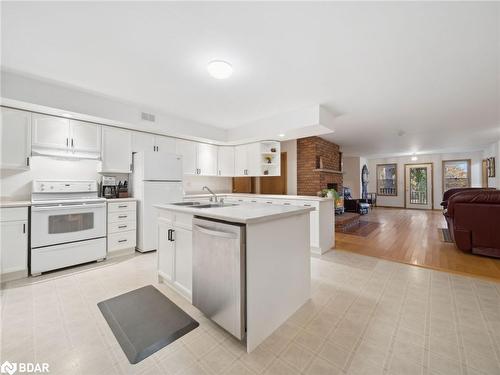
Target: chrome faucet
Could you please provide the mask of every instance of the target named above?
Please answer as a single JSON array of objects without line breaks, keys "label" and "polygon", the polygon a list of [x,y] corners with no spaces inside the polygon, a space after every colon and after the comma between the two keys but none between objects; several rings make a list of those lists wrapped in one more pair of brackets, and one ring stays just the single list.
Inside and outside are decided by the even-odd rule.
[{"label": "chrome faucet", "polygon": [[[203,186],[202,190],[207,190],[209,192],[213,195],[213,200],[214,202],[218,202],[218,198],[216,194],[209,188],[207,186]],[[210,201],[212,201],[212,198],[210,198]]]}]

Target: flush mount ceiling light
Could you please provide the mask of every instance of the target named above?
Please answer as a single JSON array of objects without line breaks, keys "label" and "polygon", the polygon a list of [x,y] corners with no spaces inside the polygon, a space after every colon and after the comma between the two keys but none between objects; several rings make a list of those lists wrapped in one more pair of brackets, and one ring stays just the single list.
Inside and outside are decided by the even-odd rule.
[{"label": "flush mount ceiling light", "polygon": [[417,154],[413,154],[411,158],[412,161],[417,161],[418,159],[419,158],[415,155]]},{"label": "flush mount ceiling light", "polygon": [[286,135],[283,133],[278,134],[279,137],[283,137]]},{"label": "flush mount ceiling light", "polygon": [[226,79],[230,77],[232,75],[233,71],[232,65],[229,62],[221,60],[214,60],[209,62],[207,66],[207,70],[211,76],[217,79]]}]

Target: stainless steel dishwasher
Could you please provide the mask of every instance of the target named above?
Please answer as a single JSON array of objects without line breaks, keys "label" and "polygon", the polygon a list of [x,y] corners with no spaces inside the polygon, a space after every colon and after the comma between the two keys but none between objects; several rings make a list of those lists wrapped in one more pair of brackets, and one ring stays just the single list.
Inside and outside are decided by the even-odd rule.
[{"label": "stainless steel dishwasher", "polygon": [[234,224],[196,217],[193,220],[193,292],[192,296],[193,304],[209,318],[240,340],[245,337],[246,313],[246,295],[245,291],[246,267],[245,237],[246,227],[242,224]]}]

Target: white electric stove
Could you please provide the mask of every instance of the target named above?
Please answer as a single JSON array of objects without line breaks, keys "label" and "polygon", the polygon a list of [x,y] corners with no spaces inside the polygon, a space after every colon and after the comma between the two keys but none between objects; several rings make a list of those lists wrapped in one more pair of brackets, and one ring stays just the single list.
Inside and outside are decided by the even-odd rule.
[{"label": "white electric stove", "polygon": [[92,180],[86,181],[34,180],[32,191],[31,226],[30,273],[34,276],[39,275],[44,272],[93,261],[100,261],[106,257],[106,199],[98,197],[97,181]]}]

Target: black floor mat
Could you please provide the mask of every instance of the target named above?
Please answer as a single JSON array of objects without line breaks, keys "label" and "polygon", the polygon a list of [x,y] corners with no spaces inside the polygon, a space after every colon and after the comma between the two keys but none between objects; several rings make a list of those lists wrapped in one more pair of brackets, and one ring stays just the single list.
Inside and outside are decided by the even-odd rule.
[{"label": "black floor mat", "polygon": [[199,324],[152,285],[149,285],[98,303],[98,306],[131,364],[137,363],[196,328]]}]

